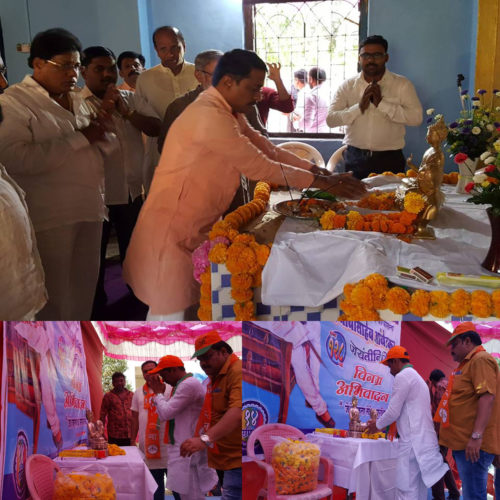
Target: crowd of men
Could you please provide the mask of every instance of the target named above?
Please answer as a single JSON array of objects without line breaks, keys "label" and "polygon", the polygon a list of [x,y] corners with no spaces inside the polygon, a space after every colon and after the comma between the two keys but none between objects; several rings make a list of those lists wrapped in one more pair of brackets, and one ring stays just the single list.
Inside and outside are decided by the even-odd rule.
[{"label": "crowd of men", "polygon": [[208,379],[203,384],[190,373],[186,372],[183,361],[178,357],[168,354],[157,361],[147,360],[140,366],[146,383],[133,393],[125,388],[125,376],[118,372],[112,375],[113,389],[104,395],[101,407],[100,418],[107,430],[108,442],[123,446],[138,445],[145,456],[145,462],[158,485],[153,500],[163,500],[165,491],[165,474],[167,478],[166,485],[177,500],[204,500],[206,493],[214,490],[219,493],[222,486],[222,500],[236,500],[242,498],[241,439],[242,362],[215,330],[196,338],[193,358],[197,358]]},{"label": "crowd of men", "polygon": [[[2,240],[2,251],[11,257],[2,262],[0,289],[7,290],[11,299],[0,304],[1,319],[88,319],[105,306],[104,265],[111,227],[115,228],[125,280],[137,297],[149,307],[148,319],[193,319],[199,297],[199,287],[192,277],[191,252],[205,240],[209,229],[231,205],[243,177],[301,188],[315,186],[352,199],[363,195],[366,187],[358,180],[373,172],[402,171],[405,125],[419,125],[423,112],[412,84],[405,78],[386,70],[387,42],[380,36],[371,36],[360,45],[360,73],[340,86],[329,108],[322,85],[326,78],[325,70],[315,67],[307,73],[310,90],[301,98],[299,90],[295,101],[282,83],[279,64],[266,64],[254,52],[238,49],[224,53],[213,49],[198,54],[193,65],[184,59],[186,45],[182,34],[176,27],[163,26],[154,31],[153,44],[161,63],[145,71],[143,55],[128,50],[118,56],[103,46],[82,47],[76,36],[58,27],[37,34],[32,41],[28,63],[33,73],[8,88],[1,62],[1,93],[0,158],[2,182],[9,191],[2,223],[6,227],[17,226],[14,238]],[[277,147],[266,138],[265,124],[271,107],[291,112],[299,130],[320,132],[339,125],[347,125],[345,161],[346,174],[332,173]],[[296,86],[305,86],[305,69],[295,74]],[[263,86],[267,72],[277,90]],[[80,73],[85,87],[76,88]],[[119,74],[124,82],[117,87]]]}]

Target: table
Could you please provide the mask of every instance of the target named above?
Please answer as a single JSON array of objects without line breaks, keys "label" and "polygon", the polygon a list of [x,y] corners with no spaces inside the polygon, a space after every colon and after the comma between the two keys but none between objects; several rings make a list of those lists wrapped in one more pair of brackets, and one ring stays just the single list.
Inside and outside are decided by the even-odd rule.
[{"label": "table", "polygon": [[146,500],[152,499],[157,488],[157,484],[144,462],[142,453],[136,446],[123,446],[127,455],[111,456],[104,459],[96,460],[87,460],[76,457],[56,458],[55,461],[61,468],[62,472],[69,472],[85,467],[86,471],[94,473],[99,472],[103,472],[102,467],[106,468],[113,481],[117,496],[117,500],[135,500],[139,498]]},{"label": "table", "polygon": [[[431,224],[436,234],[436,241],[416,240],[411,244],[400,241],[393,236],[372,232],[346,231],[319,231],[318,223],[284,218],[270,211],[263,216],[269,220],[270,229],[266,232],[266,225],[258,221],[246,229],[255,233],[259,242],[274,241],[270,257],[263,270],[263,287],[254,289],[254,300],[257,319],[274,321],[303,320],[313,321],[317,320],[336,321],[340,313],[343,286],[348,283],[356,282],[371,273],[378,272],[388,277],[393,283],[426,289],[455,290],[441,285],[430,286],[401,279],[396,276],[396,266],[412,267],[419,266],[434,274],[439,271],[461,272],[471,274],[489,274],[479,266],[486,254],[490,243],[491,231],[484,206],[470,204],[465,201],[469,196],[455,193],[455,186],[444,185],[442,189],[446,196],[446,201],[438,216]],[[211,264],[212,296],[212,320],[234,320],[230,280],[231,276],[224,264]],[[381,319],[391,321],[416,320],[437,320],[431,315],[421,318],[409,314],[397,315],[388,310],[380,311]],[[388,191],[396,189],[397,184],[388,179],[385,185],[378,185],[375,189]],[[281,192],[272,192],[271,207],[289,194]],[[314,252],[314,259],[307,258]],[[473,318],[465,317],[461,320],[468,320]]]},{"label": "table", "polygon": [[392,442],[384,439],[375,440],[351,438],[335,438],[329,435],[318,433],[306,434],[306,440],[319,446],[321,451],[321,455],[331,460],[334,465],[334,484],[347,489],[349,493],[356,493],[356,500],[391,500],[396,498],[396,464],[398,452],[398,445],[397,441]]}]

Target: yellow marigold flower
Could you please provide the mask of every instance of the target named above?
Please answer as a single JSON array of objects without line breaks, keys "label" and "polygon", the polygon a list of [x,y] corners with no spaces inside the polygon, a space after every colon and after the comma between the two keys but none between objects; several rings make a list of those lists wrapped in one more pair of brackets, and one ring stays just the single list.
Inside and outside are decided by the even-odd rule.
[{"label": "yellow marigold flower", "polygon": [[491,295],[492,299],[493,313],[496,317],[500,318],[500,290],[494,290]]},{"label": "yellow marigold flower", "polygon": [[491,316],[493,307],[492,300],[490,294],[484,291],[480,290],[476,290],[471,293],[471,312],[475,317],[485,318]]},{"label": "yellow marigold flower", "polygon": [[359,212],[355,211],[349,211],[347,215],[347,229],[352,230],[356,228],[357,224],[363,221],[363,217]]},{"label": "yellow marigold flower", "polygon": [[444,291],[430,291],[430,314],[436,317],[441,318],[446,318],[449,314],[449,310],[450,298],[448,293]]},{"label": "yellow marigold flower", "polygon": [[361,282],[356,285],[353,289],[351,293],[351,302],[357,306],[364,307],[369,309],[373,309],[373,300],[371,290],[368,286],[365,285]]},{"label": "yellow marigold flower", "polygon": [[222,243],[217,243],[210,251],[208,257],[210,261],[210,262],[217,263],[225,263],[227,258],[227,252],[228,250],[226,245]]},{"label": "yellow marigold flower", "polygon": [[240,273],[231,275],[231,287],[234,289],[246,289],[252,287],[253,277],[251,274],[245,273]]},{"label": "yellow marigold flower", "polygon": [[336,214],[333,210],[326,210],[320,218],[320,223],[323,230],[330,230],[334,228],[334,226],[333,221]]},{"label": "yellow marigold flower", "polygon": [[200,307],[197,312],[198,318],[199,320],[204,321],[211,321],[212,319],[212,313],[211,308],[209,309],[205,309],[207,308]]},{"label": "yellow marigold flower", "polygon": [[259,267],[255,253],[251,248],[244,244],[235,242],[230,246],[227,253],[226,266],[231,274],[244,273],[254,273]]},{"label": "yellow marigold flower", "polygon": [[250,301],[245,303],[235,303],[233,307],[235,314],[235,319],[238,321],[246,321],[255,320],[255,306],[253,302]]},{"label": "yellow marigold flower", "polygon": [[417,214],[421,212],[425,206],[425,202],[423,198],[419,193],[414,192],[410,192],[406,194],[404,201],[404,209],[408,212],[413,214]]},{"label": "yellow marigold flower", "polygon": [[209,239],[212,240],[220,236],[224,237],[228,237],[228,233],[232,228],[230,224],[227,221],[223,220],[224,221],[219,221],[214,224],[210,232],[209,233]]},{"label": "yellow marigold flower", "polygon": [[420,317],[424,317],[429,313],[430,297],[429,293],[424,290],[418,289],[412,293],[410,301],[410,312],[414,315]]},{"label": "yellow marigold flower", "polygon": [[386,302],[387,308],[396,314],[404,315],[409,312],[410,298],[410,294],[404,289],[397,286],[389,289],[386,295]]},{"label": "yellow marigold flower", "polygon": [[250,288],[241,289],[237,288],[233,288],[231,291],[231,295],[233,299],[237,302],[242,303],[249,301],[253,298],[253,290]]},{"label": "yellow marigold flower", "polygon": [[459,289],[451,293],[450,300],[450,313],[455,316],[460,317],[466,316],[470,310],[471,301],[471,297],[470,293],[462,289]]}]

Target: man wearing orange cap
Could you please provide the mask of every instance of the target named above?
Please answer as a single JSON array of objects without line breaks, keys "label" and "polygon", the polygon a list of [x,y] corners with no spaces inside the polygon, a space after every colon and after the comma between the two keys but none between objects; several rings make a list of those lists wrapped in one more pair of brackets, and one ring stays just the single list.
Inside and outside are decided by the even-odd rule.
[{"label": "man wearing orange cap", "polygon": [[242,362],[233,352],[231,347],[223,341],[215,330],[202,335],[195,340],[195,352],[193,356],[199,360],[201,367],[209,377],[206,394],[193,437],[183,442],[181,446],[181,455],[186,456],[208,447],[208,465],[223,475],[222,483],[223,487],[222,500],[240,500],[242,496],[241,455],[241,419],[242,397]]},{"label": "man wearing orange cap", "polygon": [[441,423],[439,443],[452,450],[461,480],[463,497],[469,500],[486,499],[487,491],[487,477],[488,469],[496,455],[500,453],[500,428],[499,424],[500,410],[500,379],[499,368],[494,358],[486,352],[473,322],[464,322],[456,327],[447,343],[452,357],[459,365],[450,377],[447,389],[438,408],[435,419]]},{"label": "man wearing orange cap", "polygon": [[[161,358],[157,366],[150,371],[148,383],[155,393],[154,402],[160,421],[166,421],[165,436],[168,450],[167,469],[167,487],[173,491],[179,493],[182,500],[204,500],[206,492],[210,491],[217,483],[217,474],[207,466],[206,446],[198,452],[188,456],[180,456],[181,443],[193,436],[204,399],[205,391],[200,382],[185,370],[182,360],[176,356],[168,355]],[[161,381],[159,376],[154,374],[159,374],[164,381],[172,387],[169,398],[164,397],[165,386]]]},{"label": "man wearing orange cap", "polygon": [[392,393],[388,408],[380,418],[368,421],[368,432],[376,433],[396,421],[399,436],[398,445],[397,478],[396,483],[398,500],[426,500],[428,489],[443,477],[448,469],[441,456],[430,410],[430,399],[428,387],[424,380],[411,365],[407,350],[401,346],[395,346],[388,351],[386,359],[380,363],[390,367],[390,372],[394,377]]}]

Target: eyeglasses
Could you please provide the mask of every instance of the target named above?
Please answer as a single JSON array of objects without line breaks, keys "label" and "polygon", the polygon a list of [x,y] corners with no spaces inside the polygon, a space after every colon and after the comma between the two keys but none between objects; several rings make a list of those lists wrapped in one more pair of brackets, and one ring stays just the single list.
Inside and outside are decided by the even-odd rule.
[{"label": "eyeglasses", "polygon": [[74,71],[79,72],[81,68],[81,64],[79,63],[61,63],[49,59],[45,61],[65,72],[72,71]]},{"label": "eyeglasses", "polygon": [[364,53],[359,55],[359,57],[365,61],[370,60],[368,59],[379,60],[385,58],[386,54],[387,53]]}]

